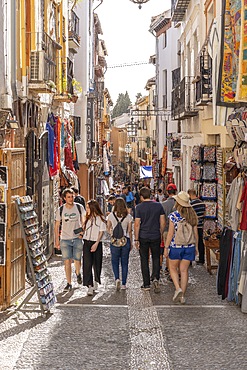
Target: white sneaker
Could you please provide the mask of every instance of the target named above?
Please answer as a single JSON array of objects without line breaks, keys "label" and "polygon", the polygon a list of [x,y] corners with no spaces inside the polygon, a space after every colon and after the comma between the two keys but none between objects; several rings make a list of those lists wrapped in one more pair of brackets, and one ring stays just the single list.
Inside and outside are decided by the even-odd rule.
[{"label": "white sneaker", "polygon": [[98,282],[94,281],[93,289],[94,291],[98,289]]},{"label": "white sneaker", "polygon": [[92,285],[91,287],[90,285],[88,288],[87,294],[88,296],[92,296],[94,292],[93,289]]},{"label": "white sneaker", "polygon": [[116,290],[119,291],[120,289],[120,280],[118,279],[116,279]]},{"label": "white sneaker", "polygon": [[178,288],[175,292],[173,298],[173,302],[178,302],[181,298],[183,296],[183,292],[181,288]]},{"label": "white sneaker", "polygon": [[185,304],[186,302],[186,300],[184,296],[181,296],[180,301],[181,304]]}]

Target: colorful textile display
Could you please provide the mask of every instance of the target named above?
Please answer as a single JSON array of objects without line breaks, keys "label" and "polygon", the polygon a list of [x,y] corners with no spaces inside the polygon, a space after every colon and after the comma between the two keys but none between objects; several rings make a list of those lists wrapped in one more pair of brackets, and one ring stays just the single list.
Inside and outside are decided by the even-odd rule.
[{"label": "colorful textile display", "polygon": [[203,169],[202,178],[204,180],[215,180],[216,176],[216,169],[214,163],[206,163],[203,165]]},{"label": "colorful textile display", "polygon": [[192,148],[192,152],[191,159],[193,161],[201,161],[201,147],[199,146],[195,146]]},{"label": "colorful textile display", "polygon": [[217,187],[216,183],[203,183],[202,188],[201,194],[201,198],[203,199],[207,198],[208,199],[216,199],[217,195]]},{"label": "colorful textile display", "polygon": [[217,204],[216,202],[208,201],[203,202],[205,203],[206,212],[205,213],[205,217],[210,218],[214,218],[212,219],[216,218],[217,214]]},{"label": "colorful textile display", "polygon": [[191,174],[190,179],[195,181],[199,181],[201,177],[201,165],[197,163],[192,162],[191,165]]},{"label": "colorful textile display", "polygon": [[223,2],[224,6],[224,13],[223,17],[224,23],[224,31],[222,36],[223,48],[223,53],[221,65],[221,82],[219,94],[220,98],[220,102],[225,103],[233,103],[237,100],[235,99],[237,90],[237,80],[239,76],[239,51],[240,47],[241,27],[241,16],[242,0],[229,1],[231,0],[227,0]]},{"label": "colorful textile display", "polygon": [[206,161],[211,162],[215,162],[216,160],[216,150],[215,146],[207,147],[206,145],[203,149],[203,160]]}]

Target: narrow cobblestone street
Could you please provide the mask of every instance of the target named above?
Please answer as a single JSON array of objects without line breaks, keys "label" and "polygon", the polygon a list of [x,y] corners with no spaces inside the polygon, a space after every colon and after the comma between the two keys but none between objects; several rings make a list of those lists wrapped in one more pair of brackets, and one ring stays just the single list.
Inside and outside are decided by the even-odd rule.
[{"label": "narrow cobblestone street", "polygon": [[87,297],[85,288],[74,283],[73,290],[67,294],[62,292],[65,283],[62,258],[56,255],[50,262],[50,269],[56,290],[58,302],[52,312],[44,318],[34,314],[21,314],[17,315],[11,311],[0,313],[0,337],[1,341],[0,362],[0,370],[18,369],[23,370],[39,369],[84,370],[98,370],[102,369],[115,370],[141,370],[216,369],[225,370],[236,369],[243,370],[247,368],[247,361],[245,353],[246,341],[246,316],[240,312],[238,307],[220,299],[216,294],[215,275],[210,276],[203,266],[190,267],[190,277],[186,305],[176,305],[172,303],[173,285],[163,277],[161,281],[162,293],[144,292],[140,289],[141,279],[138,252],[131,251],[130,269],[127,291],[116,292],[110,264],[109,248],[105,246],[104,253],[102,284],[93,297]]}]

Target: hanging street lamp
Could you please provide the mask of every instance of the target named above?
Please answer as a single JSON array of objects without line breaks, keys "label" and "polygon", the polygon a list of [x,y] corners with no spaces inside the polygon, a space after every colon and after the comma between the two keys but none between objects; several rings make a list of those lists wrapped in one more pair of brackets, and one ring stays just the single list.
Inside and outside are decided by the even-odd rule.
[{"label": "hanging street lamp", "polygon": [[129,0],[132,2],[139,5],[140,6],[138,6],[140,10],[142,8],[142,4],[146,3],[150,0]]}]

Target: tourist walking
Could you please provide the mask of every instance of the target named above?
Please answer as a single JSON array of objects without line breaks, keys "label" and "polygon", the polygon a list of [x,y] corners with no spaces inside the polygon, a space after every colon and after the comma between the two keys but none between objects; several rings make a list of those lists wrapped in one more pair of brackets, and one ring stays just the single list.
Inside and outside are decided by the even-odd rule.
[{"label": "tourist walking", "polygon": [[125,201],[121,198],[116,199],[113,211],[108,216],[107,222],[107,226],[108,232],[112,235],[115,227],[117,226],[118,222],[121,222],[124,237],[126,242],[122,245],[117,246],[115,245],[119,243],[110,244],[111,257],[112,267],[115,279],[116,289],[119,292],[121,283],[120,278],[119,265],[121,264],[122,279],[122,284],[121,288],[126,290],[126,285],[128,273],[129,255],[130,251],[132,248],[132,216],[128,212]]},{"label": "tourist walking", "polygon": [[205,214],[205,206],[204,202],[197,197],[195,189],[189,189],[188,192],[190,198],[190,202],[197,215],[198,219],[198,223],[197,227],[198,233],[198,245],[199,257],[197,263],[203,265],[205,262],[205,250],[203,238],[203,226]]},{"label": "tourist walking", "polygon": [[[175,203],[174,194],[175,196],[177,192],[177,188],[175,184],[171,183],[167,185],[166,190],[168,197],[165,201],[161,203],[163,207],[165,215],[165,220],[166,222],[164,231],[163,236],[163,240],[165,245],[169,226],[169,221],[168,217],[171,212],[173,211]],[[169,258],[166,258],[166,271],[168,275],[169,273]],[[161,252],[164,253],[164,248],[161,248]],[[161,267],[163,261],[161,257]]]},{"label": "tourist walking", "polygon": [[159,282],[160,274],[160,246],[165,225],[165,219],[163,207],[160,203],[152,201],[150,198],[151,194],[151,190],[144,186],[140,191],[140,197],[141,203],[136,206],[135,212],[134,235],[136,248],[139,249],[141,264],[141,268],[143,280],[143,284],[141,288],[145,290],[150,290],[150,281],[149,258],[149,251],[151,251],[152,261],[152,274],[154,289],[156,293],[160,292]]},{"label": "tourist walking", "polygon": [[[83,249],[83,285],[88,287],[87,295],[91,296],[97,287],[98,283],[101,284],[101,278],[102,262],[103,254],[102,243],[101,241],[104,231],[106,231],[106,221],[103,214],[98,202],[95,200],[89,200],[86,204],[86,217],[84,225],[84,233],[83,238],[84,242]],[[93,275],[92,269],[95,271]]]},{"label": "tourist walking", "polygon": [[[82,227],[85,217],[85,210],[83,206],[79,204],[74,204],[74,194],[73,190],[68,188],[63,191],[62,194],[63,199],[65,202],[57,211],[56,215],[55,230],[55,245],[57,249],[61,249],[62,255],[64,262],[67,284],[63,291],[70,291],[72,288],[71,279],[72,281],[72,261],[74,260],[75,267],[77,278],[77,282],[82,285],[81,270],[81,260],[83,247],[82,236]],[[60,226],[61,224],[61,232],[60,239],[59,241]]]},{"label": "tourist walking", "polygon": [[125,199],[128,211],[130,214],[133,210],[135,205],[134,202],[135,198],[133,193],[131,189],[131,188],[130,184],[127,188],[127,190],[126,199]]},{"label": "tourist walking", "polygon": [[79,194],[79,190],[75,187],[70,188],[73,190],[75,196],[74,201],[76,203],[77,203],[81,204],[84,208],[85,210],[86,205],[85,198],[81,195]]},{"label": "tourist walking", "polygon": [[[188,193],[182,191],[173,197],[176,199],[175,207],[175,211],[168,216],[169,220],[169,227],[165,245],[164,256],[167,258],[169,254],[169,271],[175,287],[175,292],[173,298],[173,302],[178,302],[185,303],[185,297],[188,281],[188,269],[190,265],[190,262],[195,260],[195,256],[198,250],[197,216],[191,205]],[[181,239],[189,241],[187,242],[181,242]],[[179,279],[179,271],[181,275],[181,282]],[[180,242],[177,240],[180,239]]]}]

